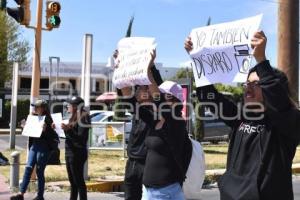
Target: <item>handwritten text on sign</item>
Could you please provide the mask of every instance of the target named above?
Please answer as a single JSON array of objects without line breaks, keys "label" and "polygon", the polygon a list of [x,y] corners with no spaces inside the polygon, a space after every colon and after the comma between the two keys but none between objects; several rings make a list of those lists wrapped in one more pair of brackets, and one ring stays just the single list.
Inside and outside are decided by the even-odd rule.
[{"label": "handwritten text on sign", "polygon": [[43,130],[44,124],[45,116],[28,115],[24,128],[22,132],[23,137],[24,136],[28,136],[31,137],[40,138]]},{"label": "handwritten text on sign", "polygon": [[193,43],[193,49],[190,54],[192,61],[194,75],[197,87],[218,83],[244,82],[247,78],[247,74],[251,66],[250,45],[251,38],[258,29],[261,21],[262,15],[260,15],[253,17],[241,20],[193,29],[191,33],[191,39]]},{"label": "handwritten text on sign", "polygon": [[149,85],[150,83],[148,76],[148,67],[150,63],[151,57],[151,53],[155,47],[154,40],[153,38],[135,38],[124,38],[119,42],[119,46],[118,51],[119,49],[118,63],[119,61],[118,68],[114,72],[113,79],[113,83],[116,87],[120,89],[126,87],[136,85]]}]

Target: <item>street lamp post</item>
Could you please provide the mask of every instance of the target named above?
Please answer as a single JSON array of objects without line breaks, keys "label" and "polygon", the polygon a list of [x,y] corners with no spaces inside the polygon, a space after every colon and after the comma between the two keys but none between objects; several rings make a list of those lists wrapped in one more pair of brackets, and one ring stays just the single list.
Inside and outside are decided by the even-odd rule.
[{"label": "street lamp post", "polygon": [[[49,73],[49,92],[51,95],[50,90],[54,88],[51,88],[51,84],[52,72],[52,62],[53,64],[52,60],[54,59],[57,61],[56,74],[56,91],[58,87],[57,85],[58,85],[59,66],[60,64],[60,57],[56,57],[50,56],[52,57],[49,57],[50,66]],[[50,97],[51,99],[51,96]]]}]

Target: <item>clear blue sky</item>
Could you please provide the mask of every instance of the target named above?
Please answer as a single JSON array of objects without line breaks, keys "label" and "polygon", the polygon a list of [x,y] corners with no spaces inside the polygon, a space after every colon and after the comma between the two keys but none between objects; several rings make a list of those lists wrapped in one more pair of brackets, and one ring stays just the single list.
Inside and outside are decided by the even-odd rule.
[{"label": "clear blue sky", "polygon": [[[114,0],[61,0],[62,9],[61,14],[62,22],[60,28],[54,30],[50,32],[43,32],[42,43],[42,61],[48,61],[48,56],[57,56],[61,57],[61,61],[81,61],[82,57],[82,38],[85,33],[90,33],[94,35],[93,62],[106,62],[108,58],[116,47],[117,42],[125,35],[130,18],[134,13],[135,19],[133,26],[132,36],[148,36],[155,37],[157,42],[157,61],[162,63],[168,67],[178,67],[180,63],[186,62],[189,58],[183,48],[184,39],[188,35],[192,28],[200,27],[205,25],[210,15],[213,24],[235,20],[256,15],[262,13],[264,14],[261,27],[265,32],[268,37],[268,45],[267,54],[273,65],[276,65],[277,45],[277,15],[278,3],[274,0]],[[23,36],[28,39],[33,47],[34,35],[33,30],[22,28]],[[31,24],[35,23],[36,4],[36,0],[31,0],[32,18]],[[9,6],[13,6],[13,0],[9,0]]]}]

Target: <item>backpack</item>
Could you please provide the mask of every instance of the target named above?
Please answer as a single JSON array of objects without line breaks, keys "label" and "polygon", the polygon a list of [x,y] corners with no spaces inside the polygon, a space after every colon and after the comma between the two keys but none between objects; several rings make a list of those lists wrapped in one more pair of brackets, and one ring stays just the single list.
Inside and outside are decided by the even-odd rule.
[{"label": "backpack", "polygon": [[200,143],[195,140],[191,139],[190,138],[192,145],[192,155],[188,169],[186,174],[186,178],[183,184],[183,191],[186,199],[198,199],[200,198],[200,194],[204,180],[205,176],[205,161],[204,152],[202,147]]}]

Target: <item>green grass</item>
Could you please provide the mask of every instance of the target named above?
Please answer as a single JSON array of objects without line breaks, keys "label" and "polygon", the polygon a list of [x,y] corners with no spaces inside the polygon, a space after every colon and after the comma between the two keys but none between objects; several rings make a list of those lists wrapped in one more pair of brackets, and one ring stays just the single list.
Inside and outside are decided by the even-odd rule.
[{"label": "green grass", "polygon": [[[122,159],[123,157],[123,151],[101,151],[91,150],[89,156],[89,161],[88,165],[89,169],[89,175],[91,179],[94,179],[109,176],[123,176],[125,167],[126,160]],[[63,181],[68,180],[66,169],[65,165],[47,165],[45,173],[45,177],[47,182],[58,181]],[[26,150],[21,153],[21,161],[20,172],[20,178],[22,178],[24,171],[26,160]],[[5,176],[8,180],[9,176],[9,171],[11,167],[7,166],[0,167],[1,174]],[[60,155],[61,163],[65,163],[64,149],[62,150]],[[10,158],[11,151],[5,151],[1,153],[3,153],[6,157]]]},{"label": "green grass", "polygon": [[[123,159],[123,151],[109,151],[91,150],[89,156],[89,175],[92,181],[94,179],[104,178],[108,176],[124,176],[126,160],[127,159]],[[221,144],[219,145],[205,145],[203,146],[205,154],[206,168],[207,170],[212,169],[220,169],[225,168],[226,164],[228,144]],[[58,166],[47,166],[45,173],[46,179],[47,182],[58,181],[63,181],[67,180],[67,174],[66,170],[65,165],[60,165]],[[24,171],[26,159],[26,150],[21,153],[21,163],[24,164],[20,166],[20,178],[22,178]],[[1,174],[5,176],[8,180],[10,167],[8,166],[2,166],[0,169]],[[300,163],[300,148],[298,147],[297,151],[295,156],[294,163]],[[62,163],[65,163],[64,154],[64,150],[62,150],[60,156]],[[11,151],[7,150],[2,153],[7,157],[10,158]]]},{"label": "green grass", "polygon": [[204,145],[203,148],[204,148],[205,156],[206,169],[220,169],[225,168],[226,164],[227,155],[228,145]]}]

